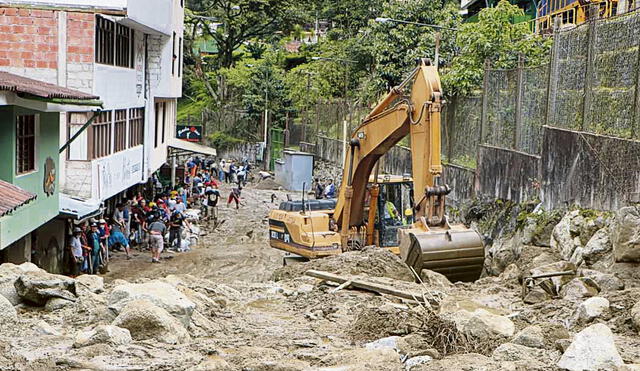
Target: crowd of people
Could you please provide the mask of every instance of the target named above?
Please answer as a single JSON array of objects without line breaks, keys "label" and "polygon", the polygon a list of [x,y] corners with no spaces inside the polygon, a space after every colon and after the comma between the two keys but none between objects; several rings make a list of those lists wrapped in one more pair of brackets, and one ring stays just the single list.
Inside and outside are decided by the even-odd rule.
[{"label": "crowd of people", "polygon": [[218,215],[217,210],[218,202],[221,196],[219,188],[223,181],[236,183],[231,189],[227,201],[227,207],[233,203],[237,209],[241,206],[241,193],[251,167],[248,161],[244,160],[238,165],[229,160],[216,161],[212,159],[206,160],[195,157],[186,162],[185,176],[175,188],[169,189],[162,184],[157,176],[152,177],[153,196],[145,197],[141,191],[117,204],[112,214],[98,219],[91,219],[74,227],[72,236],[69,240],[69,247],[73,261],[73,275],[84,273],[91,274],[104,273],[107,269],[110,251],[124,251],[127,260],[132,258],[132,247],[151,251],[151,263],[160,263],[166,240],[168,247],[176,251],[185,251],[189,249],[189,241],[183,240],[183,233],[192,229],[187,210],[191,208],[200,208],[202,219],[217,221]]}]

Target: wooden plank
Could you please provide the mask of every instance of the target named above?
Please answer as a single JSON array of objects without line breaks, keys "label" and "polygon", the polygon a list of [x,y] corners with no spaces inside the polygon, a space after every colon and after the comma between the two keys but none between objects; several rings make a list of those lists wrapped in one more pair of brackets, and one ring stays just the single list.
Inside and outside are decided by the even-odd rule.
[{"label": "wooden plank", "polygon": [[328,272],[313,270],[309,270],[304,273],[309,276],[329,281],[337,282],[343,284],[350,282],[350,287],[356,287],[361,289],[394,296],[401,298],[412,300],[420,302],[424,302],[424,298],[409,292],[398,290],[389,286],[361,280],[357,279],[348,279]]},{"label": "wooden plank", "polygon": [[345,288],[346,288],[352,284],[352,281],[350,280],[341,284],[335,288],[330,291],[330,293],[335,293]]}]

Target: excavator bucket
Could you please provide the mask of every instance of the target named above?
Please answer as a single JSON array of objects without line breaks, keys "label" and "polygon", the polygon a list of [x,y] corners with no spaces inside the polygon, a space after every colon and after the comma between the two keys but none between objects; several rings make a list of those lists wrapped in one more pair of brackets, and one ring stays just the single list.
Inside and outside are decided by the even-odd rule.
[{"label": "excavator bucket", "polygon": [[422,231],[415,229],[408,230],[402,237],[402,242],[400,248],[401,256],[407,265],[415,269],[418,274],[424,269],[436,271],[446,276],[451,282],[462,281],[476,281],[480,276],[483,268],[485,255],[482,240],[478,233],[461,225],[455,225],[450,228],[432,228],[428,231]]}]

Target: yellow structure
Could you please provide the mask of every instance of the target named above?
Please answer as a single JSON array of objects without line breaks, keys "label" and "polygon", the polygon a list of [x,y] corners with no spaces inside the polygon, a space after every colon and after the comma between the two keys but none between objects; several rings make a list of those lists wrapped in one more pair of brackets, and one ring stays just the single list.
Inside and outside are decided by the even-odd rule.
[{"label": "yellow structure", "polygon": [[548,0],[541,2],[538,11],[538,17],[532,22],[535,22],[535,29],[537,33],[544,33],[552,31],[557,18],[560,26],[571,24],[576,25],[584,23],[589,19],[596,15],[591,12],[598,12],[597,18],[606,18],[617,14],[618,0]]},{"label": "yellow structure", "polygon": [[[339,196],[335,205],[319,201],[284,203],[279,210],[272,211],[269,217],[271,246],[310,259],[336,254],[370,245],[380,246],[400,254],[404,261],[418,272],[424,268],[443,273],[453,280],[473,280],[479,277],[484,261],[484,250],[480,237],[476,232],[461,225],[450,225],[445,214],[445,197],[451,189],[442,183],[440,120],[442,105],[442,91],[437,69],[424,60],[401,85],[393,89],[372,111],[355,130],[349,143]],[[410,136],[412,152],[412,178],[382,178],[376,174],[370,178],[379,159],[408,134]],[[390,212],[387,203],[393,193],[394,208],[403,212]],[[410,220],[402,218],[407,205],[412,211]],[[409,196],[398,199],[403,183]]]}]

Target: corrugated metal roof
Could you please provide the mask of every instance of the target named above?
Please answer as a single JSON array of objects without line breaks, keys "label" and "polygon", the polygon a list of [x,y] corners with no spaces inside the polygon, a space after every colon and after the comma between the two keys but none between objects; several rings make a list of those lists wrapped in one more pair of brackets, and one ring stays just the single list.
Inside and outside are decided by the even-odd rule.
[{"label": "corrugated metal roof", "polygon": [[86,100],[96,100],[100,97],[55,85],[5,72],[0,72],[0,90],[8,91],[16,93],[23,93],[47,99],[63,99]]},{"label": "corrugated metal roof", "polygon": [[0,217],[10,213],[33,200],[38,196],[3,180],[0,180]]}]

